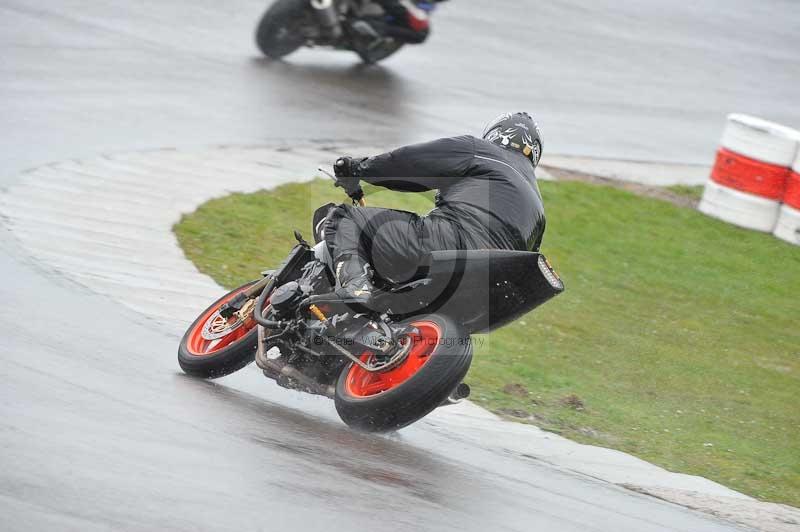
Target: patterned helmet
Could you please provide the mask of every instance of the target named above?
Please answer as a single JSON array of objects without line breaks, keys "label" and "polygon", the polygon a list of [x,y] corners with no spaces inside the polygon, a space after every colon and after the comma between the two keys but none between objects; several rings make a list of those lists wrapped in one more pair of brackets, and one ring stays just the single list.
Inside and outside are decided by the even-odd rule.
[{"label": "patterned helmet", "polygon": [[506,113],[499,116],[490,122],[483,131],[483,140],[497,144],[504,148],[521,152],[530,159],[535,168],[538,164],[542,153],[542,143],[540,131],[536,123],[527,112],[518,112],[516,113]]}]

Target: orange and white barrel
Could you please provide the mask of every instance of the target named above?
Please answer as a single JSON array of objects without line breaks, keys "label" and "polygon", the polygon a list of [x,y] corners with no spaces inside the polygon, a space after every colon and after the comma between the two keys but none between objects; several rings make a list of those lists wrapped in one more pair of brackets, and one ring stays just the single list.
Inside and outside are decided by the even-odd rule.
[{"label": "orange and white barrel", "polygon": [[751,116],[739,114],[730,114],[727,120],[710,178],[698,209],[708,215],[745,228],[767,232],[771,232],[775,228],[789,175],[789,169],[795,157],[800,133],[790,128]]},{"label": "orange and white barrel", "polygon": [[796,157],[789,176],[783,200],[784,203],[781,208],[774,232],[775,236],[781,239],[796,245],[800,245],[800,150]]}]

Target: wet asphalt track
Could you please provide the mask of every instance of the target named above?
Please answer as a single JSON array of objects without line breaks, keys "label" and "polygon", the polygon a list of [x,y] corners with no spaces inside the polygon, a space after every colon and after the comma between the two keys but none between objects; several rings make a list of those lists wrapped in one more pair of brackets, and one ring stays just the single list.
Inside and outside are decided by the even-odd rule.
[{"label": "wet asphalt track", "polygon": [[[711,153],[726,111],[747,111],[800,126],[800,106],[796,105],[800,11],[795,2],[698,2],[683,7],[671,2],[517,2],[500,10],[486,2],[455,0],[442,9],[430,45],[402,53],[381,67],[363,70],[350,55],[305,51],[281,64],[258,59],[249,36],[263,3],[171,0],[133,2],[0,0],[0,185],[9,185],[20,170],[50,161],[145,148],[308,139],[347,139],[385,145],[476,129],[497,111],[524,106],[537,112],[546,134],[546,149],[565,153],[704,163]],[[145,319],[36,266],[3,230],[0,244],[0,530],[209,529],[249,530],[391,529],[708,531],[732,529],[707,517],[531,461],[458,442],[458,436],[423,424],[390,437],[362,437],[341,426],[327,401],[283,392],[247,371],[214,385],[179,376],[174,356],[177,339],[159,332]],[[519,39],[502,39],[499,27],[513,28]],[[528,12],[534,3],[542,8],[536,17]]]}]

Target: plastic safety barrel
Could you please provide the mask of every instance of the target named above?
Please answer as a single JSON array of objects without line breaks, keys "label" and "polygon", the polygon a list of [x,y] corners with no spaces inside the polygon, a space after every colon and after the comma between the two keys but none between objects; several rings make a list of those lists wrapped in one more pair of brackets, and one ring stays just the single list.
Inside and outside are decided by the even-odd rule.
[{"label": "plastic safety barrel", "polygon": [[797,152],[797,145],[800,133],[792,129],[748,115],[730,114],[727,119],[713,169],[698,210],[708,215],[745,228],[767,232],[771,232],[775,227],[779,214],[781,201],[785,195],[791,165]]},{"label": "plastic safety barrel", "polygon": [[774,233],[776,237],[796,245],[800,245],[800,150],[796,157],[789,176],[785,192],[783,199],[784,203],[780,210]]}]

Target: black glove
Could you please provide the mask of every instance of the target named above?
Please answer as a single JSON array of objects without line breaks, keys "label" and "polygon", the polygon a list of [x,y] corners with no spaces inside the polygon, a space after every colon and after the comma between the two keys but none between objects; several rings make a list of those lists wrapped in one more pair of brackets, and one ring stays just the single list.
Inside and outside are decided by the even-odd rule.
[{"label": "black glove", "polygon": [[334,173],[337,179],[335,185],[343,188],[348,196],[356,202],[362,199],[364,195],[362,188],[360,186],[360,178],[353,175],[355,166],[359,163],[351,157],[346,157],[348,156],[337,159],[334,165]]},{"label": "black glove", "polygon": [[352,200],[354,204],[357,204],[363,199],[364,195],[363,189],[358,185],[355,190],[351,193],[348,193],[348,195]]}]

